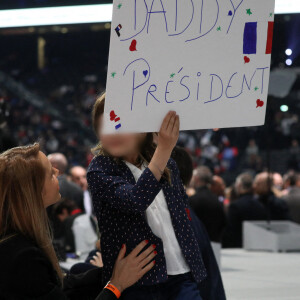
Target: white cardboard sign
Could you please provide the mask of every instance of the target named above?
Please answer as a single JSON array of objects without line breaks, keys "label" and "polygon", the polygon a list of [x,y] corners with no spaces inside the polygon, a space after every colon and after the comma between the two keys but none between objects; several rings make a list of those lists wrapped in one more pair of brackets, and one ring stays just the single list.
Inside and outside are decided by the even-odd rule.
[{"label": "white cardboard sign", "polygon": [[253,126],[264,125],[267,101],[273,32],[275,0],[114,0],[107,82],[107,91],[105,109],[104,127],[106,133],[123,132],[155,132],[159,130],[163,118],[168,111],[175,110],[180,116],[181,130]]}]

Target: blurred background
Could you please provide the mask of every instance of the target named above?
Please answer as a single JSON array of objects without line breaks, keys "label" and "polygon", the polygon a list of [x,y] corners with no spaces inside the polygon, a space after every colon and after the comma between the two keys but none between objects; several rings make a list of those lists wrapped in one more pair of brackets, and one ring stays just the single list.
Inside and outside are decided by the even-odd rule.
[{"label": "blurred background", "polygon": [[[68,161],[67,173],[74,166],[87,167],[92,157],[90,150],[97,142],[91,127],[91,108],[96,98],[105,89],[110,33],[111,5],[112,1],[80,0],[11,0],[0,2],[0,152],[17,145],[25,145],[39,140],[43,151],[47,154],[58,152],[63,153]],[[247,194],[263,197],[258,190],[252,189],[254,183],[259,184],[263,179],[256,176],[269,172],[271,178],[264,182],[269,186],[266,194],[270,194],[279,201],[280,211],[278,215],[267,212],[266,219],[287,220],[300,224],[300,120],[300,11],[299,0],[282,1],[277,0],[276,9],[270,85],[265,126],[244,128],[204,130],[181,132],[178,145],[182,147],[191,155],[194,172],[192,182],[187,188],[191,197],[198,193],[200,187],[206,186],[208,191],[208,204],[203,204],[204,209],[211,209],[210,220],[206,222],[204,215],[202,219],[212,241],[226,248],[242,248],[241,223],[246,220],[257,220],[256,216],[237,214],[232,204],[242,196],[241,188],[251,187]],[[269,268],[280,261],[281,257],[271,257],[264,279],[256,276],[264,270],[255,272],[243,281],[239,270],[244,263],[246,268],[254,258],[260,266],[267,262],[268,258],[247,256],[236,252],[225,252],[221,255],[222,273],[229,299],[246,299],[243,293],[248,287],[249,299],[300,299],[300,292],[290,280],[299,277],[300,255],[293,253],[275,270]],[[99,5],[93,13],[76,17],[66,14],[63,24],[57,24],[49,17],[49,22],[33,18],[18,20],[18,11],[36,8],[71,6]],[[217,232],[211,221],[224,217]],[[284,278],[276,278],[271,282],[275,272],[281,273]],[[218,218],[216,212],[221,207],[223,217]],[[287,282],[283,281],[288,272],[292,274]],[[250,179],[239,176],[244,173],[251,175]],[[209,182],[199,182],[208,176]],[[216,198],[219,204],[211,205]],[[208,167],[199,171],[198,166]],[[290,215],[285,215],[286,206]],[[236,254],[237,261],[231,259]],[[270,291],[276,292],[277,298]]]}]

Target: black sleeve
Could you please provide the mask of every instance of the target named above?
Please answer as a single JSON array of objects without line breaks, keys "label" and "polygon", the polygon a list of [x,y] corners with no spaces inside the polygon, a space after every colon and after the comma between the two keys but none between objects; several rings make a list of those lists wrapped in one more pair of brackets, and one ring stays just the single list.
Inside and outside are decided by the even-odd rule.
[{"label": "black sleeve", "polygon": [[114,293],[107,289],[102,289],[104,290],[100,293],[96,299],[97,300],[114,300],[118,298],[114,295]]},{"label": "black sleeve", "polygon": [[12,268],[14,272],[14,278],[15,296],[17,300],[20,295],[25,299],[29,298],[49,300],[51,299],[60,300],[65,300],[67,299],[62,290],[57,280],[55,272],[50,262],[39,248],[30,247],[19,253],[14,261]]},{"label": "black sleeve", "polygon": [[75,275],[69,275],[65,277],[64,282],[64,292],[68,299],[75,300],[89,299],[94,300],[94,299],[99,300],[114,300],[118,298],[109,290],[105,289],[102,283],[102,268],[96,268],[81,274]]}]

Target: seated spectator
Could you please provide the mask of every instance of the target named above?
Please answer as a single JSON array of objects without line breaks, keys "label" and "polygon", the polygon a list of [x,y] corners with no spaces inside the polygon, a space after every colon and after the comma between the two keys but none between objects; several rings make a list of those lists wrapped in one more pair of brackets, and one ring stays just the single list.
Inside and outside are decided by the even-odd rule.
[{"label": "seated spectator", "polygon": [[[58,153],[54,153],[49,155],[48,154],[48,158],[54,168],[55,168],[59,171],[59,175],[58,180],[59,181],[60,193],[63,199],[68,199],[76,203],[79,208],[84,212],[83,197],[83,193],[79,187],[74,183],[68,180],[66,173],[68,163],[66,158],[64,154]],[[52,229],[55,242],[60,242],[64,238],[63,234],[63,230],[62,224],[55,214],[54,215],[52,206],[47,207],[47,211]]]},{"label": "seated spectator", "polygon": [[289,209],[285,201],[276,197],[273,192],[273,178],[272,174],[268,174],[267,172],[263,172],[256,175],[254,180],[253,185],[254,192],[257,197],[258,201],[263,205],[266,211],[267,215],[267,219],[274,220],[289,220],[290,216]]},{"label": "seated spectator", "polygon": [[76,166],[71,168],[69,172],[71,176],[71,180],[81,188],[83,192],[84,208],[86,213],[90,215],[92,215],[93,209],[92,201],[90,193],[88,189],[88,187],[86,175],[86,169],[80,166]]},{"label": "seated spectator", "polygon": [[248,166],[254,169],[258,158],[259,152],[259,150],[255,140],[254,139],[250,139],[252,140],[249,140],[249,143],[246,149],[246,153]]},{"label": "seated spectator", "polygon": [[272,190],[274,194],[277,198],[280,198],[285,195],[285,191],[283,191],[283,176],[282,178],[281,174],[275,172],[272,176],[273,176],[273,185]]},{"label": "seated spectator", "polygon": [[55,216],[59,219],[62,224],[63,228],[63,233],[65,249],[67,253],[75,253],[79,255],[80,259],[85,259],[90,252],[96,248],[96,243],[98,239],[97,232],[97,227],[96,223],[93,218],[88,215],[83,213],[76,205],[73,201],[67,199],[62,201],[61,201],[54,205],[53,209]]},{"label": "seated spectator", "polygon": [[296,222],[296,223],[300,224],[300,175],[295,173],[293,177],[290,176],[289,180],[290,184],[288,192],[283,198],[286,202],[289,208],[291,216],[292,221]]},{"label": "seated spectator", "polygon": [[222,234],[226,224],[226,218],[222,203],[219,200],[217,196],[212,193],[210,189],[212,181],[213,176],[211,171],[206,166],[201,166],[194,171],[193,180],[196,190],[195,194],[190,199],[190,204],[193,209],[198,217],[203,223],[208,233],[211,240],[215,242],[220,242]]},{"label": "seated spectator", "polygon": [[0,299],[54,299],[58,300],[73,299],[87,299],[108,300],[116,299],[122,291],[132,285],[154,266],[153,260],[156,254],[152,246],[147,247],[147,241],[142,242],[125,258],[126,245],[123,245],[115,264],[110,284],[101,292],[103,285],[101,284],[102,268],[97,268],[79,276],[70,275],[66,276],[62,273],[53,247],[45,208],[60,200],[59,186],[57,178],[58,170],[52,167],[48,159],[39,149],[39,144],[29,146],[13,148],[0,155],[0,291]]},{"label": "seated spectator", "polygon": [[238,248],[242,247],[242,242],[243,222],[253,220],[266,220],[267,214],[265,207],[254,197],[252,188],[253,184],[253,179],[251,175],[247,173],[243,173],[237,177],[234,188],[237,194],[237,199],[230,203],[227,214],[227,225],[223,237],[222,244],[224,248]]},{"label": "seated spectator", "polygon": [[69,180],[68,179],[66,173],[68,162],[65,156],[61,153],[53,153],[48,155],[48,158],[54,168],[56,168],[59,172],[59,177],[58,177],[61,196],[63,198],[68,199],[74,201],[79,208],[83,211],[84,211],[83,199],[83,193],[81,189],[74,183]]},{"label": "seated spectator", "polygon": [[289,150],[289,156],[287,162],[287,167],[292,169],[299,170],[300,154],[300,148],[299,143],[297,139],[293,139],[291,145],[291,146]]}]

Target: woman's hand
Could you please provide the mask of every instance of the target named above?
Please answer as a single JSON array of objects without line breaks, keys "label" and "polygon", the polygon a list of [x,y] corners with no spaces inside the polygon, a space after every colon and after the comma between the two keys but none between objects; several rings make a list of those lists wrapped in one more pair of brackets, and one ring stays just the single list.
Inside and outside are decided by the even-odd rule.
[{"label": "woman's hand", "polygon": [[127,288],[135,283],[156,264],[153,259],[156,255],[155,246],[151,245],[145,250],[140,254],[141,250],[149,243],[146,241],[142,241],[128,256],[124,257],[126,252],[126,245],[123,245],[120,251],[114,267],[113,274],[111,280],[111,284],[118,288],[121,293]]},{"label": "woman's hand", "polygon": [[173,149],[176,145],[179,135],[179,131],[180,125],[179,116],[174,111],[170,111],[165,117],[161,126],[160,130],[158,134],[158,140],[157,147],[158,149],[163,151],[167,151],[171,153]]},{"label": "woman's hand", "polygon": [[159,181],[163,173],[170,157],[173,149],[176,145],[179,135],[179,130],[180,126],[179,117],[174,111],[170,111],[165,117],[161,126],[161,128],[158,134],[157,148],[148,166],[151,171],[155,177]]}]

